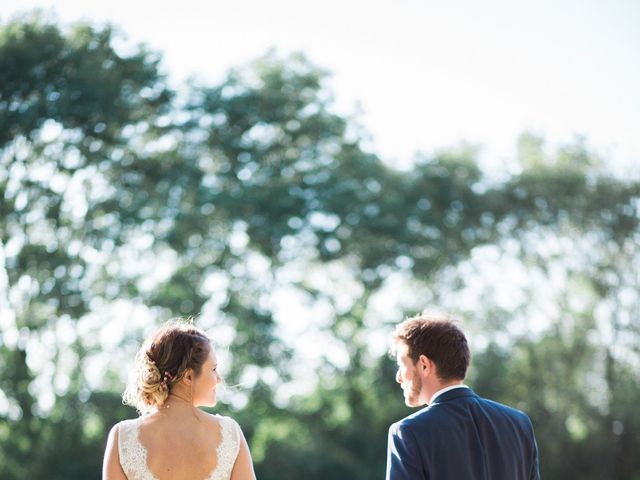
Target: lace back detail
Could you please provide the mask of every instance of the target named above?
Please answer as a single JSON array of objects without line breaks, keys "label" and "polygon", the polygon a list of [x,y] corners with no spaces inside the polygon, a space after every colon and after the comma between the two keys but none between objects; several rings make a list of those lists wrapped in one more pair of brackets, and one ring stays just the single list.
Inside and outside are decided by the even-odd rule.
[{"label": "lace back detail", "polygon": [[239,451],[240,442],[239,427],[235,421],[229,417],[217,416],[220,420],[221,432],[221,441],[216,450],[217,458],[217,466],[207,480],[226,480],[230,478],[233,467]]},{"label": "lace back detail", "polygon": [[147,468],[147,452],[143,445],[139,442],[138,435],[138,430],[139,422],[136,420],[126,420],[120,423],[119,430],[119,453],[121,465],[128,479],[133,480],[158,480]]},{"label": "lace back detail", "polygon": [[[121,466],[129,480],[159,480],[149,470],[147,466],[147,451],[138,439],[139,419],[125,420],[119,424],[119,430],[118,447]],[[221,416],[216,416],[220,419],[221,440],[216,450],[217,462],[216,469],[204,480],[225,480],[229,479],[239,451],[240,443],[240,427],[232,418]]]}]

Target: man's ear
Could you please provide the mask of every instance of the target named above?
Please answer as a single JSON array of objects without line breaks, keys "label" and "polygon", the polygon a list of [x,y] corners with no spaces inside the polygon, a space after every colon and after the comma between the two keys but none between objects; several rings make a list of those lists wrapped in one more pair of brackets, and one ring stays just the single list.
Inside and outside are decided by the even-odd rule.
[{"label": "man's ear", "polygon": [[424,355],[420,355],[417,366],[420,371],[427,375],[430,373],[433,368],[433,363],[428,357]]}]

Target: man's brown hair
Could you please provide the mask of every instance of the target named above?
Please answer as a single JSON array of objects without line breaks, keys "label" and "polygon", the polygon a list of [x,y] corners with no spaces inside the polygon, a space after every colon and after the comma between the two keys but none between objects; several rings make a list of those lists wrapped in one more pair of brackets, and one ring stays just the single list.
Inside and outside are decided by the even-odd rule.
[{"label": "man's brown hair", "polygon": [[470,352],[466,338],[463,332],[449,316],[421,314],[410,318],[397,325],[393,334],[394,350],[399,342],[408,345],[408,354],[415,365],[421,355],[424,355],[435,363],[438,377],[443,380],[464,379],[470,360]]}]

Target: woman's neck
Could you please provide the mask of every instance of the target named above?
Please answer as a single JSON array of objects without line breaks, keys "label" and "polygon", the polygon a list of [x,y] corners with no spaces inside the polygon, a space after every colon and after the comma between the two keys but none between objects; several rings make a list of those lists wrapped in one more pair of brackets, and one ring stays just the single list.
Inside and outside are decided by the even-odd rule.
[{"label": "woman's neck", "polygon": [[175,411],[190,410],[196,409],[190,398],[185,393],[181,392],[171,392],[168,396],[163,405],[158,410],[168,410],[170,409]]}]

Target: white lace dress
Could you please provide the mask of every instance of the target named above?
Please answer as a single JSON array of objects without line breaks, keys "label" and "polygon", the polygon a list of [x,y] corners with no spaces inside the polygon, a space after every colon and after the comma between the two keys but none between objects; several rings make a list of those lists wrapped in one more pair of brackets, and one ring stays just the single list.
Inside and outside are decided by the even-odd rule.
[{"label": "white lace dress", "polygon": [[[144,446],[140,443],[138,433],[140,422],[139,418],[120,422],[118,426],[119,435],[118,442],[118,448],[121,466],[129,480],[158,480],[147,467],[147,452]],[[216,415],[221,425],[221,441],[216,451],[217,455],[217,466],[205,480],[228,480],[230,476],[239,451],[241,434],[239,425],[232,418]]]}]

